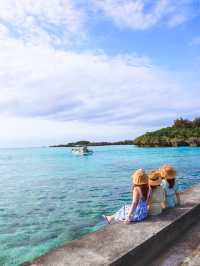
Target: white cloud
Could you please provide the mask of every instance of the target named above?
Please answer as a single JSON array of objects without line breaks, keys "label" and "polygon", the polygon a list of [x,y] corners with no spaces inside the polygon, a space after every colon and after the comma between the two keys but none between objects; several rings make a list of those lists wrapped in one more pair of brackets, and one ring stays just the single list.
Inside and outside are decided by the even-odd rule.
[{"label": "white cloud", "polygon": [[179,12],[181,13],[175,14],[174,14],[168,22],[168,24],[171,28],[172,27],[182,24],[188,20],[189,18],[186,14]]},{"label": "white cloud", "polygon": [[176,80],[172,73],[161,69],[152,64],[150,59],[133,55],[108,56],[103,53],[80,53],[69,51],[56,50],[51,47],[26,44],[22,41],[5,37],[6,33],[3,29],[2,40],[0,44],[0,89],[1,93],[0,102],[0,121],[4,128],[0,133],[1,142],[17,143],[32,139],[32,144],[44,142],[44,144],[57,143],[67,140],[71,140],[70,136],[75,138],[104,139],[117,139],[132,138],[146,129],[151,129],[173,119],[177,116],[199,109],[199,103],[194,101],[189,102],[188,93]]},{"label": "white cloud", "polygon": [[4,39],[7,38],[8,38],[9,32],[7,28],[8,27],[3,26],[5,25],[0,24],[0,39],[6,40]]},{"label": "white cloud", "polygon": [[[75,121],[71,122],[66,122],[51,120],[47,120],[42,118],[22,117],[0,115],[0,122],[2,126],[2,130],[0,132],[0,147],[19,147],[42,146],[56,144],[61,144],[76,141],[82,139],[86,139],[92,141],[99,141],[106,140],[104,141],[114,140],[125,139],[131,136],[132,139],[133,133],[132,129],[128,126],[101,124],[92,125],[88,123],[79,122]],[[137,128],[134,132],[136,135],[142,132],[142,128]]]},{"label": "white cloud", "polygon": [[[1,57],[0,68],[1,93],[0,108],[5,113],[32,116],[55,117],[66,120],[72,120],[76,119],[85,120],[113,120],[119,116],[138,114],[140,111],[140,105],[147,100],[143,95],[151,92],[151,97],[158,97],[160,92],[168,96],[169,89],[176,90],[176,86],[167,78],[167,73],[160,71],[155,67],[149,63],[147,59],[132,56],[126,57],[121,56],[111,57],[104,54],[86,53],[79,54],[74,52],[60,51],[50,48],[25,45],[22,42],[11,39],[0,44]],[[121,108],[125,111],[118,113]],[[135,106],[133,111],[131,106]],[[147,102],[146,105],[151,104]]]},{"label": "white cloud", "polygon": [[79,38],[84,35],[84,23],[85,19],[84,15],[84,11],[79,8],[75,6],[74,1],[70,0],[47,0],[49,1],[40,0],[34,1],[36,0],[0,0],[0,22],[4,24],[10,32],[11,35],[24,40],[27,43],[31,43],[37,45],[42,43],[43,44],[62,45],[70,43],[70,42],[73,37],[77,37],[76,34],[79,33]]},{"label": "white cloud", "polygon": [[186,21],[190,19],[193,15],[192,6],[192,1],[182,0],[178,1],[166,0],[153,1],[145,0],[92,0],[93,4],[97,10],[101,10],[106,16],[112,19],[114,23],[120,27],[124,28],[125,27],[133,29],[138,29],[142,30],[147,29],[161,23],[166,24],[170,26],[175,26],[181,24]]},{"label": "white cloud", "polygon": [[[55,48],[61,44],[66,45],[65,38],[69,43],[75,38],[80,37],[79,31],[84,33],[84,12],[73,4],[72,0],[55,0],[45,1],[22,0],[18,1],[10,0],[1,0],[0,5],[0,71],[0,122],[3,128],[0,132],[0,147],[5,143],[10,146],[23,145],[48,144],[85,138],[93,140],[100,140],[133,138],[148,128],[148,130],[155,128],[181,115],[192,113],[199,109],[199,102],[195,100],[190,101],[194,93],[188,92],[172,73],[154,65],[149,58],[133,55],[127,55],[109,56],[102,52],[78,52]],[[130,17],[130,27],[145,28],[152,26],[157,22],[167,6],[168,1],[162,1],[150,8],[152,12],[144,15],[145,9],[141,1],[134,1],[135,5],[123,0],[125,6],[115,5],[121,1],[116,0],[115,4],[111,1],[101,1],[109,7],[116,7],[112,12],[113,16],[118,15]],[[137,16],[133,19],[128,15],[131,9]],[[121,12],[124,6],[127,12]],[[119,18],[122,23],[124,18]]]},{"label": "white cloud", "polygon": [[196,36],[196,38],[195,36],[189,44],[192,45],[200,45],[200,36]]}]

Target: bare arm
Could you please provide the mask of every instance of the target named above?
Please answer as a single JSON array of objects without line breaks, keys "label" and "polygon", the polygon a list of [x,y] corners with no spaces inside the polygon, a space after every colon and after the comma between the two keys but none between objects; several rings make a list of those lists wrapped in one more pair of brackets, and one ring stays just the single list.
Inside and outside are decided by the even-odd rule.
[{"label": "bare arm", "polygon": [[166,203],[164,202],[161,203],[161,208],[164,209],[166,208]]},{"label": "bare arm", "polygon": [[163,190],[163,202],[161,202],[161,208],[164,209],[166,208],[166,201],[165,192]]}]

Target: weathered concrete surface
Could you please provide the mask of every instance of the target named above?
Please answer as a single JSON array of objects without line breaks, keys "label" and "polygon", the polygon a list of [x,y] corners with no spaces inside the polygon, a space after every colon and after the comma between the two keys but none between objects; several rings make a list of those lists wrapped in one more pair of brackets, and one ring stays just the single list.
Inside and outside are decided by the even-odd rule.
[{"label": "weathered concrete surface", "polygon": [[120,223],[110,225],[101,230],[87,235],[79,240],[76,240],[56,250],[54,250],[37,259],[32,263],[27,263],[23,265],[39,266],[43,265],[48,266],[59,266],[68,265],[72,266],[107,265],[132,265],[136,266],[141,265],[149,265],[151,260],[161,252],[173,241],[179,237],[193,224],[200,218],[200,185],[196,185],[193,189],[189,190],[182,195],[182,205],[172,210],[168,210],[158,217],[153,218],[149,218],[144,222],[127,225]]},{"label": "weathered concrete surface", "polygon": [[183,266],[200,266],[200,244],[193,252],[191,256],[186,258],[182,264],[180,265]]},{"label": "weathered concrete surface", "polygon": [[[159,253],[157,256],[148,266],[191,266],[194,264],[196,266],[200,266],[200,221],[199,221],[192,226],[175,241],[164,249],[163,252]],[[193,263],[199,262],[196,264]]]}]

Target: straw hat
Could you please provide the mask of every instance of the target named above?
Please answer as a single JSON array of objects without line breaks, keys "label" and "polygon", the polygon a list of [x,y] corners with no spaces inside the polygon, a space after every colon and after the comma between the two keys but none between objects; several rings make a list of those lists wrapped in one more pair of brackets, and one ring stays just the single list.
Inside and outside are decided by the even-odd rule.
[{"label": "straw hat", "polygon": [[161,177],[160,172],[156,170],[152,170],[148,173],[149,181],[149,186],[158,186],[160,185],[162,180]]},{"label": "straw hat", "polygon": [[160,173],[162,178],[169,180],[170,179],[174,179],[176,175],[176,171],[175,170],[172,166],[168,165],[163,165],[160,169]]},{"label": "straw hat", "polygon": [[139,169],[137,170],[136,170],[132,176],[134,186],[135,185],[141,185],[148,184],[148,177],[143,169]]}]

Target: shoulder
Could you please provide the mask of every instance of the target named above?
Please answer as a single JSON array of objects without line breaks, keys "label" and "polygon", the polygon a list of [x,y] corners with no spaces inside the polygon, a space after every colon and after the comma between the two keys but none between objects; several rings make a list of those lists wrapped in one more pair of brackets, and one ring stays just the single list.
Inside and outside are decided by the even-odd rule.
[{"label": "shoulder", "polygon": [[140,192],[140,188],[138,187],[134,187],[133,190],[133,194],[139,194]]}]

